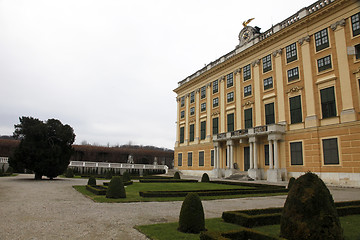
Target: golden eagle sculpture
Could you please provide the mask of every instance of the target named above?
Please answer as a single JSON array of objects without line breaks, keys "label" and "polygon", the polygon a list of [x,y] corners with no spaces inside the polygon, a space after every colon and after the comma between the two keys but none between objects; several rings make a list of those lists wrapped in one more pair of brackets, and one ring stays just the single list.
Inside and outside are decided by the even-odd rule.
[{"label": "golden eagle sculpture", "polygon": [[244,27],[248,27],[247,26],[251,21],[255,19],[256,18],[250,18],[252,19],[247,19],[249,20],[245,21],[242,23]]}]

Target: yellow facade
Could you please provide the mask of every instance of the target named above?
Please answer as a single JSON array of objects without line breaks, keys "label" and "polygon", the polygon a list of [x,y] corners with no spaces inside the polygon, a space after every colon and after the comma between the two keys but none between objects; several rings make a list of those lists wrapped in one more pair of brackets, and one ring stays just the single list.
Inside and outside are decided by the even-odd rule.
[{"label": "yellow facade", "polygon": [[360,186],[360,35],[359,31],[360,3],[355,0],[321,0],[302,10],[265,32],[260,32],[258,28],[247,26],[239,33],[239,45],[232,51],[180,82],[178,87],[174,90],[177,94],[177,133],[175,149],[175,168],[185,173],[200,175],[205,172],[209,173],[214,177],[226,177],[238,172],[246,171],[251,178],[268,180],[273,182],[285,180],[292,176],[298,176],[304,172],[311,171],[319,174],[323,180],[330,183]]}]

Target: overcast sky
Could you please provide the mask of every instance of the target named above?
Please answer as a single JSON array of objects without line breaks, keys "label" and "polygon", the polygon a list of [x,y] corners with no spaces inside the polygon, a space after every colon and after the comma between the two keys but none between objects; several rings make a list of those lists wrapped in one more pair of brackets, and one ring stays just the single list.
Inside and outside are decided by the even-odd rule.
[{"label": "overcast sky", "polygon": [[44,120],[55,118],[74,128],[77,144],[86,141],[92,144],[110,145],[125,144],[130,141],[134,144],[173,148],[175,143],[176,121],[176,95],[173,91],[177,86],[178,82],[235,48],[243,21],[255,17],[250,25],[259,27],[264,31],[315,1],[307,0],[294,1],[278,0],[254,0],[250,1],[236,0],[183,0],[179,1],[159,0],[136,0],[130,1],[106,0],[0,0],[0,135],[12,135],[20,116],[30,116]]}]

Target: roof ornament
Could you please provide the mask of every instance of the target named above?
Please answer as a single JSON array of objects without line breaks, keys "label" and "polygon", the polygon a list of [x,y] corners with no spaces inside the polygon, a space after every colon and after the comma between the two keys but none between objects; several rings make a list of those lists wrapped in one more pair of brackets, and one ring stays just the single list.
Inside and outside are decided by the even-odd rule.
[{"label": "roof ornament", "polygon": [[247,26],[251,21],[255,19],[256,18],[251,18],[246,21],[242,21],[244,22],[242,23],[245,29],[246,26],[247,28]]}]

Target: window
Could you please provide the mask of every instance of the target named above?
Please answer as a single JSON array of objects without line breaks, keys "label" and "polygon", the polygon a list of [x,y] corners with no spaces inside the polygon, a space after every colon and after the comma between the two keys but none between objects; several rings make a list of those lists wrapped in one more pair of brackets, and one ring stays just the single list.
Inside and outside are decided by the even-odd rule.
[{"label": "window", "polygon": [[202,86],[204,87],[201,87],[201,99],[205,98],[206,96],[206,86]]},{"label": "window", "polygon": [[206,111],[206,103],[202,103],[201,106],[201,112]]},{"label": "window", "polygon": [[234,131],[234,114],[232,113],[230,114],[228,114],[227,117],[227,131],[230,132]]},{"label": "window", "polygon": [[296,68],[293,68],[287,71],[288,78],[288,82],[289,82],[299,79],[299,74],[298,67],[294,67]]},{"label": "window", "polygon": [[273,88],[273,78],[271,77],[264,79],[264,90],[266,90],[272,88]]},{"label": "window", "polygon": [[218,92],[218,80],[214,80],[216,81],[213,81],[213,94],[214,94]]},{"label": "window", "polygon": [[190,127],[190,137],[189,141],[192,142],[194,141],[194,124],[191,124]]},{"label": "window", "polygon": [[194,91],[190,93],[190,103],[194,103],[195,99],[195,95]]},{"label": "window", "polygon": [[182,153],[178,153],[178,166],[182,166]]},{"label": "window", "polygon": [[303,165],[303,159],[302,146],[302,142],[294,142],[290,143],[290,145],[291,161],[291,165]]},{"label": "window", "polygon": [[218,133],[218,117],[214,118],[213,119],[213,135],[219,134]]},{"label": "window", "polygon": [[202,121],[204,122],[201,122],[201,134],[200,139],[203,140],[206,138],[206,121]]},{"label": "window", "polygon": [[218,97],[217,97],[213,99],[213,108],[218,106],[219,102],[219,101]]},{"label": "window", "polygon": [[265,160],[265,166],[269,166],[269,146],[267,143],[265,146],[264,144],[264,148]]},{"label": "window", "polygon": [[180,119],[184,118],[185,114],[185,111],[181,111],[180,117],[182,118]]},{"label": "window", "polygon": [[272,70],[271,55],[272,54],[270,54],[266,56],[262,59],[263,67],[263,71],[264,73],[269,71]]},{"label": "window", "polygon": [[252,108],[248,108],[250,109],[245,109],[244,112],[244,121],[245,121],[244,123],[245,129],[251,128],[253,127],[252,118]]},{"label": "window", "polygon": [[191,107],[190,110],[190,115],[194,115],[195,113],[195,107]]},{"label": "window", "polygon": [[214,150],[211,150],[211,166],[214,166]]},{"label": "window", "polygon": [[234,86],[233,85],[233,73],[231,73],[227,75],[227,88]]},{"label": "window", "polygon": [[329,56],[331,55],[327,56],[317,60],[318,70],[318,72],[325,71],[323,70],[331,69],[332,67],[331,60],[331,56]]},{"label": "window", "polygon": [[188,166],[192,166],[192,152],[188,152]]},{"label": "window", "polygon": [[334,138],[330,139],[324,139],[322,140],[323,144],[323,148],[324,164],[326,165],[335,164],[339,164],[339,158],[338,147],[337,138]]},{"label": "window", "polygon": [[251,69],[250,65],[251,64],[247,65],[243,68],[243,80],[245,81],[249,79],[251,79]]},{"label": "window", "polygon": [[268,103],[270,104],[265,104],[265,113],[266,121],[266,125],[275,123],[274,107],[274,103]]},{"label": "window", "polygon": [[356,36],[360,34],[360,12],[356,14],[351,17],[352,28],[353,36]]},{"label": "window", "polygon": [[328,32],[326,28],[316,33],[315,34],[315,39],[316,51],[319,51],[328,47],[329,47],[328,34]]},{"label": "window", "polygon": [[180,127],[180,143],[184,143],[184,127]]},{"label": "window", "polygon": [[181,97],[180,102],[181,100],[181,107],[184,107],[185,103],[185,97]]},{"label": "window", "polygon": [[290,108],[291,124],[299,123],[302,122],[302,115],[301,100],[301,96],[299,95],[300,96],[296,96],[289,99],[290,103]]},{"label": "window", "polygon": [[355,46],[355,54],[356,60],[359,60],[360,58],[360,44],[359,44]]},{"label": "window", "polygon": [[337,115],[336,110],[336,104],[334,91],[334,87],[330,87],[328,88],[327,88],[320,90],[321,99],[322,117],[323,119],[327,118],[334,117]]},{"label": "window", "polygon": [[286,55],[287,63],[291,62],[297,59],[297,54],[296,43],[294,43],[286,47]]},{"label": "window", "polygon": [[204,166],[204,151],[200,151],[199,154],[199,166]]},{"label": "window", "polygon": [[252,89],[251,85],[247,85],[249,86],[245,86],[244,89],[244,97],[249,96],[252,94]]},{"label": "window", "polygon": [[232,102],[234,99],[234,92],[231,92],[227,94],[227,102]]}]

